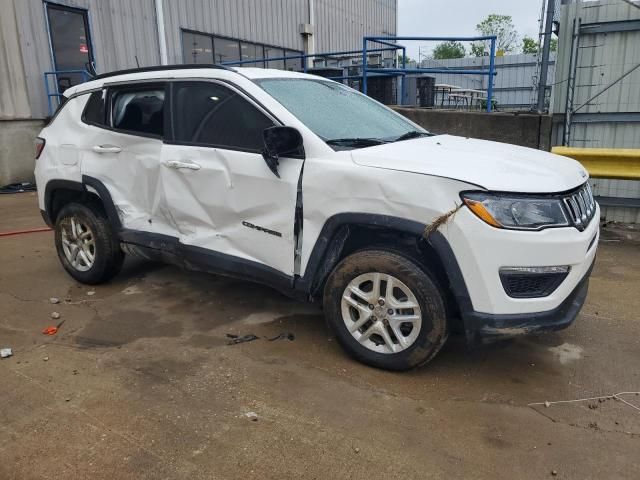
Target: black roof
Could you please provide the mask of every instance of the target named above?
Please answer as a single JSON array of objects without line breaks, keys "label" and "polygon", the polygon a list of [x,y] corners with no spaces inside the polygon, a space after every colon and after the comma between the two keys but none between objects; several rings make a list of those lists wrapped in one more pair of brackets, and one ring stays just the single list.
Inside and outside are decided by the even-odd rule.
[{"label": "black roof", "polygon": [[97,75],[91,78],[91,80],[101,79],[119,75],[135,73],[149,72],[171,70],[194,69],[219,69],[230,70],[228,67],[216,64],[175,64],[173,65],[163,65],[128,69],[109,72]]}]

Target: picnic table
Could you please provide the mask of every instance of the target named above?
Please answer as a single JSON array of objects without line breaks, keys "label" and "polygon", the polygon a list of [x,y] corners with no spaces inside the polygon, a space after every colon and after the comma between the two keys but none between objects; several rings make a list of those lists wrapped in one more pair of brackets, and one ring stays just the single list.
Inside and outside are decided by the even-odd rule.
[{"label": "picnic table", "polygon": [[[441,93],[441,102],[439,106],[444,107],[445,95],[449,96],[453,91],[462,88],[456,85],[444,84],[435,84],[436,98],[437,98],[438,93]],[[448,98],[449,104],[451,99]]]},{"label": "picnic table", "polygon": [[[452,90],[449,96],[452,96],[459,101],[463,101],[469,107],[474,105],[474,103],[479,106],[479,101],[486,98],[486,92],[482,90],[466,88],[459,88]],[[456,104],[457,107],[457,101]]]}]

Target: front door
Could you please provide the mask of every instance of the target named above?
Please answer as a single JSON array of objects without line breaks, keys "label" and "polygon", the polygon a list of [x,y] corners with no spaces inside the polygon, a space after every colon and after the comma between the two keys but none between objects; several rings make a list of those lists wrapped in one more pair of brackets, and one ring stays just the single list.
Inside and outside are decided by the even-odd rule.
[{"label": "front door", "polygon": [[270,171],[261,155],[263,130],[276,124],[269,115],[240,92],[229,86],[216,81],[180,81],[171,83],[172,136],[163,146],[158,197],[168,223],[172,223],[181,243],[213,253],[220,253],[270,267],[288,275],[294,275],[294,225],[297,188],[303,162],[298,159],[283,158],[280,162],[279,179]]},{"label": "front door", "polygon": [[50,3],[46,3],[48,26],[53,57],[54,69],[63,72],[56,75],[58,93],[63,93],[67,88],[87,80],[87,76],[76,71],[91,71],[89,66],[93,61],[93,57],[88,18],[88,14],[86,10],[68,7]]}]

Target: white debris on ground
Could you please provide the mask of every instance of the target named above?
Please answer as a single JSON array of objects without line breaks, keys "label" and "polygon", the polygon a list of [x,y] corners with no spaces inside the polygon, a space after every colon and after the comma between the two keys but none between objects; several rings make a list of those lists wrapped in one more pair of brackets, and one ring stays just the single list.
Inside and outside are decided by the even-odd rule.
[{"label": "white debris on ground", "polygon": [[561,364],[564,365],[573,361],[580,360],[582,357],[583,350],[580,346],[567,343],[562,343],[564,344],[554,347],[550,347],[548,350],[556,355]]}]

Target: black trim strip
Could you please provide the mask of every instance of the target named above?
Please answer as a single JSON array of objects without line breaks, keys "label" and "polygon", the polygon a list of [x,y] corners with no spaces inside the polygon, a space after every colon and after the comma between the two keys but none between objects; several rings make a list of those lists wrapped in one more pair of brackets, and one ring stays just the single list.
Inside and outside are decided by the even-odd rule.
[{"label": "black trim strip", "polygon": [[[421,235],[424,231],[425,225],[421,223],[397,217],[376,214],[360,213],[341,213],[333,216],[327,219],[317,239],[310,256],[303,276],[298,278],[296,282],[296,288],[310,292],[315,284],[323,279],[317,278],[325,259],[328,250],[334,236],[338,231],[342,227],[354,224],[387,228],[407,232],[416,235]],[[335,264],[330,266],[330,270],[334,268]]]},{"label": "black trim strip", "polygon": [[190,270],[207,272],[255,282],[270,286],[289,296],[302,298],[302,295],[296,295],[293,289],[293,277],[285,274],[269,266],[242,258],[225,254],[201,247],[180,243],[178,238],[160,234],[124,229],[119,232],[119,239],[128,244],[144,247],[145,256],[165,261],[168,256],[174,260],[172,262]]},{"label": "black trim strip", "polygon": [[53,227],[56,219],[51,217],[51,213],[53,210],[53,194],[55,190],[63,189],[81,192],[85,192],[85,188],[82,183],[68,180],[54,179],[48,181],[45,187],[44,196],[44,202],[45,210],[42,214],[43,218],[49,227]]},{"label": "black trim strip", "polygon": [[232,71],[231,69],[223,65],[211,64],[175,64],[171,65],[154,66],[126,69],[109,72],[97,75],[90,80],[96,80],[113,77],[114,76],[147,72],[156,72],[168,70],[200,69],[219,69]]},{"label": "black trim strip", "polygon": [[121,222],[111,196],[105,185],[98,179],[86,175],[82,175],[82,183],[95,189],[102,201],[106,213],[110,223],[116,232],[119,232],[122,228]]}]

